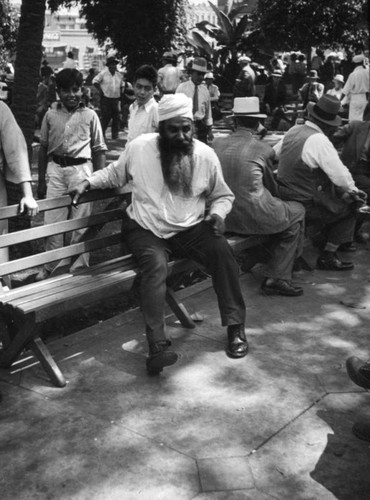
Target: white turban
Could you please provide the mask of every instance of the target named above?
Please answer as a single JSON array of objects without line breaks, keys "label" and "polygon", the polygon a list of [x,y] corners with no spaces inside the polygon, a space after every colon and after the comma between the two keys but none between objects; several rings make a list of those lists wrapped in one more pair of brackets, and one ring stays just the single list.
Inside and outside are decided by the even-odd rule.
[{"label": "white turban", "polygon": [[179,116],[187,118],[193,119],[193,115],[192,108],[193,106],[192,99],[181,93],[176,94],[167,94],[162,97],[158,105],[159,121],[163,121]]}]

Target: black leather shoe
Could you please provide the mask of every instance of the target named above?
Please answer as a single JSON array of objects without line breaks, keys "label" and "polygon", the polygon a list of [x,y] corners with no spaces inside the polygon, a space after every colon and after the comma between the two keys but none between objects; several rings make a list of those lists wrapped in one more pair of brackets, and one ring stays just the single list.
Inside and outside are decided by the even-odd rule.
[{"label": "black leather shoe", "polygon": [[154,344],[149,347],[149,355],[146,361],[146,365],[148,374],[153,375],[159,374],[163,369],[164,367],[169,366],[175,363],[178,359],[178,355],[176,352],[169,350],[169,346],[171,345],[171,341],[164,341],[162,342],[158,342]]},{"label": "black leather shoe", "polygon": [[346,242],[348,243],[344,243],[339,246],[338,250],[342,252],[354,252],[358,249],[357,248],[354,242]]},{"label": "black leather shoe", "polygon": [[265,278],[262,284],[261,289],[262,293],[266,295],[276,295],[289,296],[293,297],[295,296],[299,296],[303,294],[303,288],[293,286],[290,281],[281,279],[277,279]]},{"label": "black leather shoe", "polygon": [[352,356],[346,360],[346,367],[347,373],[350,379],[357,385],[365,389],[370,389],[370,364],[365,362],[358,357]]},{"label": "black leather shoe", "polygon": [[321,270],[341,271],[345,271],[352,270],[354,267],[353,263],[341,261],[337,256],[336,253],[330,253],[330,254],[317,258],[317,268]]},{"label": "black leather shoe", "polygon": [[228,326],[227,330],[228,340],[228,345],[226,351],[227,355],[232,358],[240,358],[246,356],[248,353],[248,349],[249,349],[244,329],[244,323],[239,325],[232,325]]},{"label": "black leather shoe", "polygon": [[360,439],[366,441],[370,441],[370,423],[366,422],[357,422],[353,425],[352,430],[354,435]]}]

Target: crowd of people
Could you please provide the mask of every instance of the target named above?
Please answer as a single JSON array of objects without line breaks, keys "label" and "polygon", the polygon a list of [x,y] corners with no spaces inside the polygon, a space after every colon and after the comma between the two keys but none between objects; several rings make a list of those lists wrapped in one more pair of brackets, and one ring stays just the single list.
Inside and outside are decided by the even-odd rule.
[{"label": "crowd of people", "polygon": [[[304,55],[291,56],[288,65],[279,57],[273,59],[262,99],[256,91],[264,70],[255,68],[247,55],[240,58],[241,70],[235,83],[233,105],[230,115],[233,125],[232,134],[214,139],[212,131],[220,95],[211,67],[203,57],[195,57],[185,72],[177,68],[177,56],[165,52],[161,69],[146,64],[136,69],[132,82],[126,82],[115,57],[108,58],[105,68],[97,74],[92,70],[85,79],[72,60],[55,74],[45,63],[42,67],[40,89],[44,104],[37,117],[40,127],[38,198],[73,195],[72,211],[54,210],[50,222],[90,215],[92,207],[88,204],[78,205],[79,196],[86,190],[127,186],[132,196],[122,227],[122,234],[141,271],[140,294],[149,352],[146,362],[148,373],[157,374],[178,360],[166,330],[164,312],[169,255],[190,258],[203,265],[212,277],[222,324],[227,330],[226,354],[232,358],[241,358],[248,354],[248,342],[244,330],[246,309],[239,281],[239,267],[224,234],[264,234],[270,239],[252,264],[246,251],[244,269],[249,269],[262,258],[265,263],[265,277],[261,285],[262,294],[295,297],[304,294],[304,289],[293,284],[292,275],[301,256],[307,227],[314,227],[314,244],[318,247],[317,268],[335,272],[349,271],[354,267],[352,262],[342,260],[339,253],[356,251],[355,242],[365,242],[369,237],[362,229],[365,214],[370,211],[366,203],[370,193],[369,69],[363,54],[353,56],[354,69],[344,76],[317,54],[313,69],[307,70]],[[9,108],[0,102],[1,152],[5,169],[5,177],[21,184],[23,191],[21,205],[31,216],[37,214],[37,204],[30,191],[30,175],[25,142]],[[287,97],[286,81],[288,77],[305,110],[303,123],[294,124],[273,148],[263,140],[261,132],[268,117],[278,126]],[[127,120],[127,144],[118,160],[106,166],[106,136],[110,121],[112,138],[117,139],[124,116]],[[39,270],[36,281],[47,279],[57,266],[69,264],[64,262]],[[46,251],[64,245],[57,235],[45,241]],[[84,254],[69,270],[89,266],[89,256]],[[92,102],[92,88],[99,96],[99,115]],[[78,241],[84,233],[75,231],[71,242]],[[349,105],[348,119],[343,119],[343,105]],[[1,202],[7,204],[4,183]]]}]

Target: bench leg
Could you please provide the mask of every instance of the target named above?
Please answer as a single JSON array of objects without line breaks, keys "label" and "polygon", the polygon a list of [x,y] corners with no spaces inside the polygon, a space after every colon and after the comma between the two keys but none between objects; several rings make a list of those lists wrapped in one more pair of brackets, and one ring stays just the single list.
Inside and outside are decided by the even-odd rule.
[{"label": "bench leg", "polygon": [[10,368],[13,362],[15,361],[25,348],[31,348],[37,358],[53,383],[58,387],[64,387],[66,382],[59,368],[53,359],[49,351],[38,336],[34,339],[36,327],[34,315],[28,316],[12,317],[10,322],[9,316],[7,319],[8,327],[11,331],[10,336],[6,336],[6,342],[3,349],[0,352],[0,367]]},{"label": "bench leg", "polygon": [[192,329],[196,326],[194,322],[191,318],[188,312],[183,304],[179,303],[176,299],[174,291],[169,287],[167,287],[166,300],[173,312],[179,320],[181,324],[184,328]]},{"label": "bench leg", "polygon": [[32,340],[28,346],[32,351],[46,372],[53,384],[57,387],[66,387],[66,381],[61,371],[51,355],[48,349],[39,337]]}]

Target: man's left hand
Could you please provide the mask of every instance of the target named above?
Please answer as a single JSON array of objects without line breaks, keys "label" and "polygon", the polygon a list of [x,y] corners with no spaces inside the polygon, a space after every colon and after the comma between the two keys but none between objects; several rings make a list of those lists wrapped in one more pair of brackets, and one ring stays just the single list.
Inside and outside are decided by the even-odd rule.
[{"label": "man's left hand", "polygon": [[205,221],[211,225],[213,229],[213,231],[216,236],[220,236],[224,234],[225,230],[225,224],[224,219],[217,214],[211,214],[206,217]]}]

